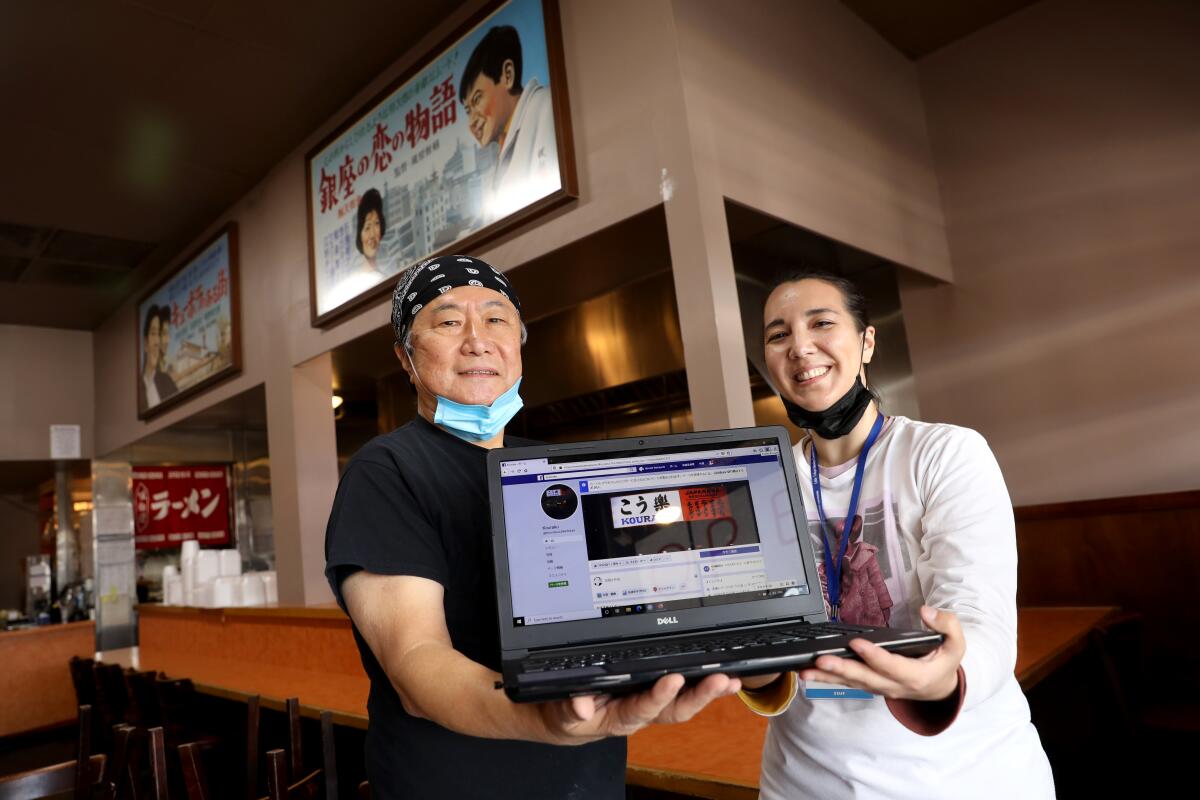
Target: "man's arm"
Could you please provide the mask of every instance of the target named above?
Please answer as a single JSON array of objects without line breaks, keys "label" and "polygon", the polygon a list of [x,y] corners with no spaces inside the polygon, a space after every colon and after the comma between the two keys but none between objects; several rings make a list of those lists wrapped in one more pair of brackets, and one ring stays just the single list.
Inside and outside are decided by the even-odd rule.
[{"label": "man's arm", "polygon": [[683,692],[683,679],[677,675],[664,676],[648,691],[619,698],[586,697],[536,704],[515,704],[493,686],[499,674],[473,661],[453,648],[445,621],[442,586],[434,581],[412,576],[383,576],[360,571],[344,579],[341,590],[351,617],[399,695],[408,714],[428,719],[455,732],[478,737],[527,740],[558,744],[580,744],[610,736],[626,736],[653,722],[681,722],[691,718],[713,699],[737,692],[739,681],[715,674]]}]

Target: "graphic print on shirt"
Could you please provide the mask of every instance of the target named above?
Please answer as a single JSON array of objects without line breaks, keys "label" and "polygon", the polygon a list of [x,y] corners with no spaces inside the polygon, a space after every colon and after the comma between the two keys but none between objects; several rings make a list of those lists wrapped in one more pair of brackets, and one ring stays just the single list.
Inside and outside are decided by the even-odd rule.
[{"label": "graphic print on shirt", "polygon": [[[889,524],[889,517],[894,521],[896,513],[895,501],[891,503],[890,512],[882,497],[863,502],[863,512],[854,517],[850,538],[842,564],[842,581],[839,620],[847,623],[886,626],[890,624],[895,597],[901,596],[903,574],[912,570],[907,551],[902,546],[894,532],[895,524]],[[825,546],[836,554],[845,522],[844,518],[834,517],[829,519],[830,530],[824,543],[819,519],[809,519],[808,524],[817,558],[817,568],[827,609],[829,609],[828,588],[823,556]],[[893,566],[898,557],[902,564],[900,573]]]}]

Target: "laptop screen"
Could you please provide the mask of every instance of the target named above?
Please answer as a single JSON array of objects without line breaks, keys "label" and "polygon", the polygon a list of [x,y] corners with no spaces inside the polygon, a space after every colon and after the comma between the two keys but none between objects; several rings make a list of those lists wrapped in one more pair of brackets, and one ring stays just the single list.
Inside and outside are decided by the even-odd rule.
[{"label": "laptop screen", "polygon": [[658,615],[674,610],[808,594],[818,578],[806,573],[781,458],[793,458],[775,439],[751,439],[712,446],[689,445],[572,456],[509,460],[501,458],[500,471],[514,627],[652,613]]}]

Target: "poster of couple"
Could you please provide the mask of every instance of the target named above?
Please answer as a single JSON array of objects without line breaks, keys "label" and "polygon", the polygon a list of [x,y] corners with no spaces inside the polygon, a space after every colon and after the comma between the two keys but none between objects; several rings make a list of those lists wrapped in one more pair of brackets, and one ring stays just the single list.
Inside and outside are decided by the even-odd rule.
[{"label": "poster of couple", "polygon": [[240,353],[237,280],[237,227],[231,222],[206,243],[179,268],[140,300],[137,313],[137,390],[139,418],[145,419],[174,405],[240,369]]}]

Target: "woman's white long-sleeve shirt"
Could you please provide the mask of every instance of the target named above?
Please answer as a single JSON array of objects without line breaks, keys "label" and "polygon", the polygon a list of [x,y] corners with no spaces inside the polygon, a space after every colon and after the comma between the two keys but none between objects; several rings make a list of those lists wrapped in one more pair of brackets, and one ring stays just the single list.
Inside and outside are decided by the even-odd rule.
[{"label": "woman's white long-sleeve shirt", "polygon": [[[764,800],[807,798],[1047,798],[1055,796],[1050,767],[1030,718],[1028,704],[1013,674],[1016,655],[1016,543],[1011,503],[1000,469],[983,437],[969,429],[892,417],[868,455],[858,513],[863,518],[862,539],[878,548],[876,555],[892,605],[890,627],[921,628],[919,609],[922,603],[958,614],[968,646],[962,663],[967,691],[960,714],[950,727],[936,736],[920,736],[900,724],[880,698],[868,700],[807,699],[802,689],[784,713],[772,717],[764,749],[761,786]],[[855,463],[821,470],[821,493],[826,514],[835,525],[846,513],[854,480]],[[814,548],[820,560],[823,549],[804,441],[794,449]]]}]

